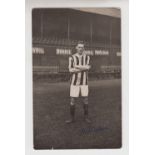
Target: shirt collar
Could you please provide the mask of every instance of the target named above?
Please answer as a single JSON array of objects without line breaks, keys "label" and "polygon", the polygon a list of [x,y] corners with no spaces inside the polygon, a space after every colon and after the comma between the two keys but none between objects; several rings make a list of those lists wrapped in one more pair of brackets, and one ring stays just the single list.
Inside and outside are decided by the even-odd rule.
[{"label": "shirt collar", "polygon": [[85,55],[84,52],[80,55],[77,53],[76,52],[76,56],[81,57]]}]

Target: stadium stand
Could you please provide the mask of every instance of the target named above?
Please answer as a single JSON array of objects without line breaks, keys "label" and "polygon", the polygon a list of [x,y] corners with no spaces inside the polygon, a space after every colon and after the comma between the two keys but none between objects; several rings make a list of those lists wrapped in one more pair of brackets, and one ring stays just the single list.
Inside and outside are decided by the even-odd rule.
[{"label": "stadium stand", "polygon": [[34,79],[39,79],[47,77],[53,81],[69,80],[68,65],[68,59],[69,55],[75,52],[75,47],[76,43],[80,40],[85,43],[85,49],[87,53],[91,56],[91,61],[92,67],[90,71],[90,80],[96,79],[111,78],[121,78],[121,43],[120,22],[120,18],[111,16],[94,13],[86,12],[78,10],[72,9],[34,9],[32,13],[33,50],[33,71]]}]

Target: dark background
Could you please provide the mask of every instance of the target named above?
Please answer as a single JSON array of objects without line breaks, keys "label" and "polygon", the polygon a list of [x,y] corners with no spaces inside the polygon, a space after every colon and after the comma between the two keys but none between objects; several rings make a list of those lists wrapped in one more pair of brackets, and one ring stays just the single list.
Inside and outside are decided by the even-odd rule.
[{"label": "dark background", "polygon": [[[121,57],[116,55],[117,52],[121,52],[121,22],[120,18],[113,17],[109,16],[86,12],[81,11],[72,9],[34,9],[32,12],[32,29],[33,47],[40,47],[44,48],[45,52],[44,54],[33,54],[33,62],[34,70],[36,74],[43,71],[47,73],[49,67],[52,71],[52,69],[56,72],[60,73],[61,72],[68,72],[68,55],[56,55],[56,48],[71,49],[74,54],[74,48],[79,40],[84,41],[86,49],[93,50],[108,50],[110,55],[96,56],[91,56],[92,67],[91,72],[95,73],[106,72],[106,70],[110,70],[109,72],[115,72],[120,74],[121,70]],[[50,67],[52,66],[57,66],[56,69]],[[107,66],[104,70],[101,66]]]}]

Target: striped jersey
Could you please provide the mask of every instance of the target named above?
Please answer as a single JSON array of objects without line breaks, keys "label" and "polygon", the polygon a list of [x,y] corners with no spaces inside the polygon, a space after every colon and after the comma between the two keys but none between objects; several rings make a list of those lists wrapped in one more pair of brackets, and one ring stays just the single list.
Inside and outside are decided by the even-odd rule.
[{"label": "striped jersey", "polygon": [[[90,56],[89,56],[85,54],[80,55],[77,53],[69,57],[69,68],[74,68],[75,65],[81,65],[81,66],[85,65],[89,65],[90,61]],[[72,73],[71,72],[71,76],[70,81],[71,85],[88,85],[88,71],[80,71],[82,72]]]}]

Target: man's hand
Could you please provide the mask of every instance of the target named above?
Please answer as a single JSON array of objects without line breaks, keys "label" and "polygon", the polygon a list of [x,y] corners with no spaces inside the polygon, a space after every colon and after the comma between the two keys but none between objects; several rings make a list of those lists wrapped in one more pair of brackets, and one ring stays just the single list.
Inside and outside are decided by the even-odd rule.
[{"label": "man's hand", "polygon": [[80,72],[82,70],[75,68],[69,68],[69,72],[73,73]]}]

